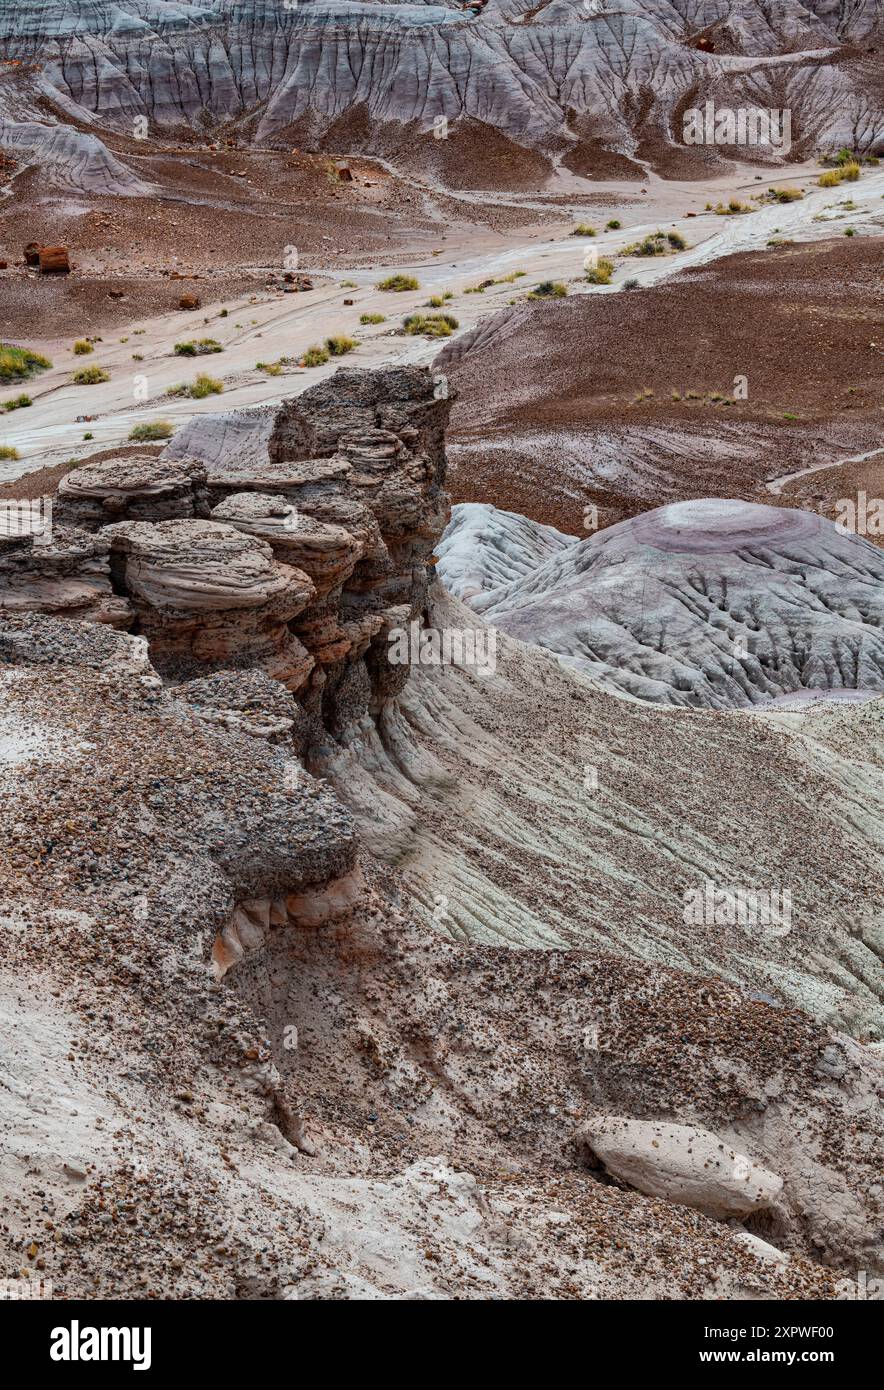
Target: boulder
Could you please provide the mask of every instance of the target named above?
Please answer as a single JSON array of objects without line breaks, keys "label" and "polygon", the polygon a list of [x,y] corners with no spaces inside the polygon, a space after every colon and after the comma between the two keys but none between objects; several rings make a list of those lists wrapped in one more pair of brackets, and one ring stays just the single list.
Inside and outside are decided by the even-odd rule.
[{"label": "boulder", "polygon": [[757,1164],[711,1132],[696,1126],[603,1115],[584,1126],[580,1134],[588,1150],[614,1178],[650,1196],[696,1209],[711,1217],[722,1218],[744,1215],[775,1203],[783,1185],[782,1178]]}]

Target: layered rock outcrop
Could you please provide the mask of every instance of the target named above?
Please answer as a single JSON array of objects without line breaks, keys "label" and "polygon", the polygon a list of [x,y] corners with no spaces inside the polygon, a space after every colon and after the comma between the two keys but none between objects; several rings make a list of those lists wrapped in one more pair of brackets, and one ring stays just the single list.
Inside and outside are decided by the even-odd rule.
[{"label": "layered rock outcrop", "polygon": [[261,410],[234,417],[202,417],[182,430],[160,459],[129,454],[72,470],[60,483],[52,545],[35,536],[9,537],[0,567],[0,605],[112,621],[146,636],[156,668],[170,681],[193,681],[214,670],[258,670],[295,692],[317,739],[327,727],[339,732],[401,688],[408,670],[387,660],[389,630],[418,619],[426,606],[433,548],[448,519],[444,438],[451,399],[427,368],[401,368],[377,371],[343,371],[274,411]]}]

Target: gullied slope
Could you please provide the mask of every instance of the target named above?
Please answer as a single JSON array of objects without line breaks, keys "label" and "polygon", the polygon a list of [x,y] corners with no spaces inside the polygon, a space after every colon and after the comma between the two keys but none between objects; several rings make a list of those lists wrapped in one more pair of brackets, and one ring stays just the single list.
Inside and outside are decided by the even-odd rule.
[{"label": "gullied slope", "polygon": [[[415,129],[431,136],[435,119],[444,115],[483,162],[476,122],[518,146],[545,147],[578,171],[609,165],[623,153],[684,164],[680,110],[711,95],[724,105],[739,105],[749,87],[754,103],[792,111],[793,141],[873,146],[884,130],[872,59],[866,56],[880,24],[880,6],[870,0],[837,14],[822,0],[782,10],[751,0],[726,5],[709,0],[685,8],[671,0],[637,0],[590,10],[573,0],[532,7],[524,0],[491,0],[478,18],[449,6],[315,1],[286,9],[270,0],[219,0],[209,5],[31,0],[15,7],[4,25],[9,55],[39,61],[51,85],[85,110],[121,126],[144,114],[159,127],[236,120],[263,142],[293,131],[389,149],[391,136],[405,158]],[[422,159],[428,164],[448,154],[430,139]],[[695,46],[703,35],[707,52]]]},{"label": "gullied slope", "polygon": [[[722,499],[678,503],[638,516],[564,548],[526,573],[472,598],[472,606],[488,621],[522,641],[538,643],[614,687],[641,698],[677,705],[728,708],[756,705],[796,691],[879,692],[884,688],[884,557],[874,545],[813,514]],[[495,529],[499,546],[513,544],[511,516],[503,512]]]}]

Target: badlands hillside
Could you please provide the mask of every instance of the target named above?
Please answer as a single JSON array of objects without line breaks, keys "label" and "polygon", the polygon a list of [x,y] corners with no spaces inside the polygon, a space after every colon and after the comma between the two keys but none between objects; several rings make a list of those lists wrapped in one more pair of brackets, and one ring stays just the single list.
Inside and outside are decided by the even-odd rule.
[{"label": "badlands hillside", "polygon": [[[884,1287],[884,938],[882,934],[884,615],[884,124],[882,0],[481,0],[432,4],[334,0],[26,0],[0,9],[0,1281],[65,1300],[472,1300],[857,1301]],[[789,112],[789,140],[771,147],[685,142],[686,115],[709,104]]]},{"label": "badlands hillside", "polygon": [[[539,648],[501,634],[493,665],[390,662],[389,633],[420,621],[449,635],[477,621],[431,577],[431,557],[446,521],[444,433],[451,400],[430,371],[346,371],[249,423],[216,415],[158,456],[123,456],[69,472],[58,489],[51,545],[29,536],[5,540],[2,565],[4,904],[4,1260],[8,1273],[50,1277],[58,1296],[279,1298],[530,1297],[827,1298],[880,1260],[881,927],[866,889],[880,868],[880,723],[875,701],[756,713],[663,709],[609,691]],[[760,925],[687,913],[686,895],[741,882],[791,893],[792,915]],[[759,554],[791,535],[820,566],[837,567],[852,543],[830,539],[817,518],[745,506]],[[694,551],[720,564],[720,515],[691,515]],[[825,665],[840,619],[820,628],[812,688],[846,684]],[[880,552],[857,543],[871,576]],[[543,560],[540,537],[523,570]]]}]

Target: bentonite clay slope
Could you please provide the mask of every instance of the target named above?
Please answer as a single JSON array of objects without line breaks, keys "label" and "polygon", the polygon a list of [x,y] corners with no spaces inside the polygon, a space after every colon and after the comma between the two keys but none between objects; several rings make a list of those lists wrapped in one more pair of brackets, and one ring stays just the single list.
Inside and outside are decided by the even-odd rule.
[{"label": "bentonite clay slope", "polygon": [[[14,7],[3,24],[9,56],[39,62],[47,83],[85,113],[129,130],[134,116],[146,116],[159,129],[190,124],[201,130],[232,120],[259,141],[324,138],[336,147],[387,150],[464,182],[498,177],[517,182],[537,177],[535,165],[504,157],[514,146],[541,147],[578,172],[622,170],[639,177],[642,158],[682,172],[690,167],[681,131],[681,110],[709,98],[734,107],[751,103],[791,111],[793,145],[873,148],[884,130],[873,55],[882,10],[871,0],[843,11],[819,0],[783,8],[752,0],[702,0],[686,8],[672,0],[630,0],[590,7],[568,0],[536,6],[525,0],[491,0],[478,18],[450,5],[358,3],[316,0],[286,9],[271,0],[221,0],[201,5],[32,0]],[[442,116],[450,122],[446,140],[433,140],[434,121]],[[694,167],[715,153],[693,150]]]},{"label": "bentonite clay slope", "polygon": [[[620,523],[579,542],[563,537],[549,560],[469,600],[487,621],[520,640],[540,644],[606,683],[631,695],[666,704],[726,709],[763,703],[802,689],[847,694],[884,691],[884,556],[878,547],[811,513],[723,499],[676,503]],[[541,551],[546,531],[509,514],[487,511],[477,534],[495,561],[509,550],[531,556]],[[442,578],[463,568],[463,547],[477,530],[459,520],[442,546]],[[473,573],[489,572],[491,563],[477,559]],[[526,553],[521,537],[526,530],[536,538]]]},{"label": "bentonite clay slope", "polygon": [[[410,923],[406,886],[365,859],[361,873],[351,818],[282,748],[235,728],[221,729],[159,683],[134,639],[99,626],[30,616],[6,620],[3,653],[3,834],[12,847],[3,871],[3,955],[0,965],[5,1095],[0,1172],[9,1197],[0,1250],[4,1272],[51,1279],[55,1296],[280,1298],[623,1297],[833,1297],[861,1269],[878,1270],[881,1192],[874,1094],[883,1077],[878,1052],[734,985],[607,955],[456,946]],[[223,937],[237,920],[251,932],[243,951],[224,954]],[[706,1144],[718,1159],[701,1173],[689,1152]],[[686,1135],[677,1155],[653,1139]]]}]

